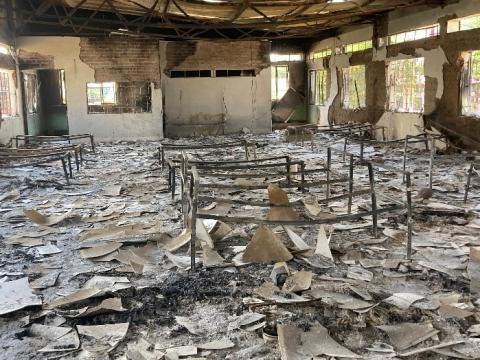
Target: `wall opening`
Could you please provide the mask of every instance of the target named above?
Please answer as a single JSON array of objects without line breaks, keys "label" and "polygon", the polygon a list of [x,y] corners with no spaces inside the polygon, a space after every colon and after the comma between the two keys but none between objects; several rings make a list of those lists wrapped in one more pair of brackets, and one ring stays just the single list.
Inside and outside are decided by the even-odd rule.
[{"label": "wall opening", "polygon": [[87,106],[89,114],[110,114],[133,113],[152,113],[151,87],[150,83],[142,82],[103,82],[101,83],[87,83]]},{"label": "wall opening", "polygon": [[476,50],[465,53],[464,56],[465,61],[462,82],[462,95],[461,99],[462,107],[462,114],[465,115],[480,117],[480,50]]},{"label": "wall opening", "polygon": [[388,64],[387,77],[387,91],[389,99],[389,110],[394,112],[413,113],[422,113],[424,109],[425,87],[424,64],[424,58],[414,58],[412,59],[398,60],[392,61]]},{"label": "wall opening", "polygon": [[272,101],[278,101],[284,96],[287,91],[289,87],[289,69],[288,65],[276,65],[272,67],[272,76],[271,80],[272,82],[271,91],[272,91],[271,95]]},{"label": "wall opening", "polygon": [[358,65],[352,66],[342,69],[343,77],[342,100],[342,104],[345,109],[358,109],[366,107],[366,69],[365,65]]}]

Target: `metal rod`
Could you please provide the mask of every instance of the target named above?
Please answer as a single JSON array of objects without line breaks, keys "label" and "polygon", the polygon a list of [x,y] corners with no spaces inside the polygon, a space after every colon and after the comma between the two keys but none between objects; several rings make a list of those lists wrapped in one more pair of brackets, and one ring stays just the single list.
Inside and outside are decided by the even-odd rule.
[{"label": "metal rod", "polygon": [[370,162],[366,165],[368,166],[368,171],[370,184],[371,194],[371,199],[372,205],[371,203],[372,211],[372,223],[373,235],[376,239],[378,236],[378,220],[377,207],[375,190],[374,183],[374,178],[373,167],[371,163]]},{"label": "metal rod", "polygon": [[328,201],[330,194],[330,178],[331,160],[331,149],[329,146],[327,149],[327,157],[326,176],[327,180],[326,187],[326,204],[328,207]]},{"label": "metal rod", "polygon": [[412,251],[412,237],[413,229],[412,206],[412,197],[411,180],[410,173],[408,173],[404,176],[406,176],[406,184],[407,206],[407,259],[409,260],[411,259]]},{"label": "metal rod", "polygon": [[402,182],[405,183],[405,179],[406,165],[407,152],[408,142],[409,136],[407,135],[404,140],[404,146],[403,157],[403,161],[402,165],[403,167],[403,171]]},{"label": "metal rod", "polygon": [[350,155],[349,172],[349,176],[348,201],[348,214],[351,214],[353,197],[353,191],[354,173],[353,175],[354,169],[354,158],[353,154]]},{"label": "metal rod", "polygon": [[435,143],[435,138],[431,138],[431,150],[430,154],[429,173],[429,189],[432,189],[433,183],[433,170],[434,158],[436,150]]},{"label": "metal rod", "polygon": [[469,168],[467,175],[467,179],[465,187],[464,202],[465,203],[466,203],[468,199],[468,195],[470,188],[471,180],[472,174],[473,176],[474,163],[472,163]]}]

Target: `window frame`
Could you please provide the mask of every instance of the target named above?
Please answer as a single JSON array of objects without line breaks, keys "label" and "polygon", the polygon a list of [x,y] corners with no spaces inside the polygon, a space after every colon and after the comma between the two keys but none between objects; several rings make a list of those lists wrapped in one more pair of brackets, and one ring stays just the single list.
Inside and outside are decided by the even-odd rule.
[{"label": "window frame", "polygon": [[[17,112],[15,108],[12,103],[12,91],[10,79],[11,75],[9,72],[0,70],[0,113],[1,118],[13,117],[17,115]],[[5,103],[1,100],[5,95]],[[9,111],[5,111],[6,108]]]},{"label": "window frame", "polygon": [[[460,107],[459,105],[460,116],[480,118],[480,49],[476,49],[463,53],[468,55],[468,59],[464,63],[462,71],[461,87],[460,92]],[[475,86],[478,91],[476,92],[478,101],[474,102],[471,101],[472,95],[472,88]],[[477,104],[478,112],[466,111],[466,102],[468,102],[468,106],[471,108],[473,103],[473,105]],[[478,78],[473,76],[474,68],[478,68],[479,74]],[[476,84],[472,84],[475,79],[477,82]],[[475,61],[479,62],[475,64],[472,63]],[[475,59],[475,55],[479,57]]]},{"label": "window frame", "polygon": [[[275,84],[275,91],[272,87],[271,94],[271,101],[280,101],[281,99],[289,89],[289,65],[285,64],[277,65],[271,65],[272,69],[272,76],[275,78],[271,80],[272,85]],[[286,68],[286,82],[287,88],[285,92],[282,96],[279,96],[279,83],[278,72],[278,68]],[[275,77],[273,74],[273,72],[275,72]]]},{"label": "window frame", "polygon": [[[416,57],[407,59],[393,60],[389,61],[386,70],[386,88],[388,104],[387,105],[387,111],[392,113],[413,114],[423,114],[425,109],[425,61],[424,57]],[[393,70],[393,65],[411,62],[417,62],[421,59],[422,75],[415,74],[415,68],[421,64],[415,63],[412,66],[412,83],[409,84],[401,78],[399,79],[396,75],[397,71]],[[419,76],[423,78],[423,82],[420,82],[423,88],[423,93],[421,99],[421,108],[415,108],[415,102],[418,96],[415,96],[417,87],[419,83],[418,78]],[[402,99],[406,99],[408,104],[413,106],[410,108],[397,107],[398,90],[399,88],[401,89],[400,93]],[[407,73],[404,65],[400,71],[403,74]],[[405,91],[406,89],[410,89],[410,91]]]},{"label": "window frame", "polygon": [[[360,64],[358,65],[353,65],[342,69],[342,91],[341,98],[342,108],[348,110],[359,110],[366,109],[367,90],[366,81],[366,64]],[[351,71],[355,68],[363,68],[364,81],[363,82],[365,88],[362,92],[363,95],[362,100],[359,96],[357,99],[358,107],[353,107],[350,98],[350,94],[348,97],[348,103],[346,103],[346,97],[347,93],[350,93],[351,80],[347,82],[347,76],[351,76]],[[358,96],[358,86],[355,92]]]},{"label": "window frame", "polygon": [[[326,106],[328,99],[328,77],[329,73],[328,69],[317,69],[310,71],[309,86],[309,105],[318,106]],[[319,77],[320,73],[323,76]]]},{"label": "window frame", "polygon": [[[396,45],[420,40],[438,37],[440,34],[440,26],[439,22],[434,24],[409,30],[388,35],[386,42],[388,46]],[[434,35],[418,36],[416,35],[421,32],[424,31],[427,33],[430,31],[434,31],[435,33]],[[404,39],[397,39],[402,37]]]}]

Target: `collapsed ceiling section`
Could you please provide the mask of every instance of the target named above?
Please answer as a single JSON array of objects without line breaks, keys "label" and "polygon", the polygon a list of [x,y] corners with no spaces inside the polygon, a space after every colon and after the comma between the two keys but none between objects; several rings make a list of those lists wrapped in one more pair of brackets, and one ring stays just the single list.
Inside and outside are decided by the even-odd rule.
[{"label": "collapsed ceiling section", "polygon": [[[278,0],[93,0],[30,0],[23,2],[17,2],[17,8],[12,10],[17,35],[44,35],[105,36],[116,34],[156,37],[167,40],[220,39],[272,39],[298,37],[305,38],[324,35],[333,29],[346,25],[371,22],[376,15],[398,8],[421,5],[440,5],[444,0]],[[5,0],[12,5],[12,0]]]}]

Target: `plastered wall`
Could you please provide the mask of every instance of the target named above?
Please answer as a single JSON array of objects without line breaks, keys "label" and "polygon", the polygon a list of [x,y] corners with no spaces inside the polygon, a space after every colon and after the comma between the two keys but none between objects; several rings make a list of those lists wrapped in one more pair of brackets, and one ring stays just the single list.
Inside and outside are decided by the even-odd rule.
[{"label": "plastered wall", "polygon": [[[443,132],[460,141],[465,145],[473,145],[480,140],[480,118],[461,116],[460,91],[460,81],[462,69],[462,52],[471,50],[480,49],[480,29],[446,34],[446,24],[448,19],[480,13],[479,3],[475,0],[464,0],[444,7],[420,7],[391,12],[374,24],[361,27],[342,29],[340,36],[311,43],[310,51],[328,48],[334,49],[344,44],[371,39],[376,43],[376,35],[383,37],[387,35],[410,30],[419,27],[440,23],[443,30],[440,36],[351,54],[334,55],[324,61],[307,62],[309,70],[325,68],[330,70],[329,97],[326,106],[308,106],[309,122],[325,125],[329,123],[343,123],[348,121],[377,123],[388,128],[387,133],[390,139],[401,138],[408,134],[415,134],[422,130],[425,124],[442,128]],[[425,108],[423,114],[397,113],[387,111],[386,72],[389,61],[424,56],[425,72]],[[341,102],[342,77],[341,68],[360,64],[366,65],[366,76],[367,90],[366,109],[348,110],[343,108]],[[454,133],[462,135],[457,137]]]},{"label": "plastered wall", "polygon": [[[30,53],[31,52],[53,57],[55,69],[65,69],[66,85],[67,111],[70,134],[92,133],[99,139],[105,140],[124,139],[157,139],[163,137],[162,116],[162,93],[160,88],[156,89],[152,86],[152,113],[100,114],[87,114],[86,86],[87,82],[95,82],[95,70],[80,59],[80,38],[64,37],[21,37],[16,40],[18,48]],[[115,80],[113,74],[111,80]]]},{"label": "plastered wall", "polygon": [[[265,133],[271,131],[271,72],[269,66],[269,43],[257,41],[253,42],[222,42],[160,42],[160,54],[162,73],[162,88],[164,92],[165,116],[165,128],[167,137],[225,134],[236,133],[245,128],[254,133]],[[198,78],[169,78],[169,70],[209,70],[214,71],[218,69],[225,70],[255,70],[255,76],[214,77]]]}]

